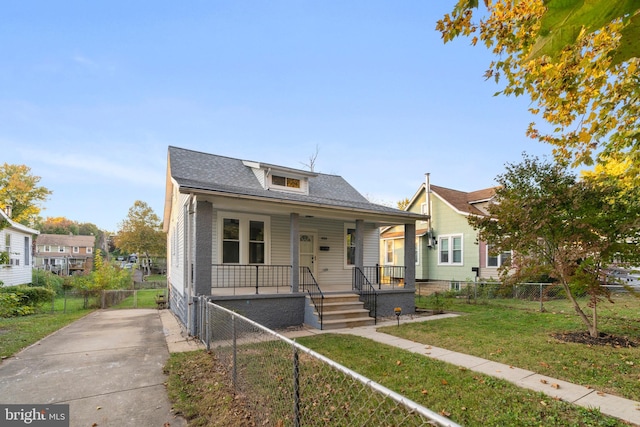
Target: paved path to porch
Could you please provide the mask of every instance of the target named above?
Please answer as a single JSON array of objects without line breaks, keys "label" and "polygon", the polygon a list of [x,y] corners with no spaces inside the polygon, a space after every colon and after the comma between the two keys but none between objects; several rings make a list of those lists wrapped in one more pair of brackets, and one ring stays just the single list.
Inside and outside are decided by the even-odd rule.
[{"label": "paved path to porch", "polygon": [[[635,401],[600,392],[585,387],[549,377],[530,371],[469,355],[400,338],[376,331],[379,327],[396,325],[396,320],[380,322],[374,326],[361,327],[323,331],[315,329],[307,329],[283,333],[287,337],[292,338],[327,333],[335,333],[356,335],[445,362],[466,368],[470,370],[503,379],[521,387],[544,393],[549,396],[556,398],[588,408],[598,408],[603,413],[640,426],[640,402]],[[432,321],[458,316],[454,314],[445,314],[425,317],[413,316],[401,316],[401,323]]]}]

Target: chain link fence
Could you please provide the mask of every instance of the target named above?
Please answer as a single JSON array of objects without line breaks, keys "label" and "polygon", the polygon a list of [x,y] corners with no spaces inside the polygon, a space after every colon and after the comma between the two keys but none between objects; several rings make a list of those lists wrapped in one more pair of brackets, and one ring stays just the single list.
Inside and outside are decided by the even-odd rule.
[{"label": "chain link fence", "polygon": [[201,297],[198,305],[201,311],[201,340],[226,370],[233,384],[236,396],[248,405],[251,412],[255,417],[255,425],[292,426],[338,426],[353,425],[368,426],[458,426],[450,420],[297,343],[238,314],[207,301],[205,297]]},{"label": "chain link fence", "polygon": [[[418,301],[426,301],[434,311],[442,311],[447,309],[447,299],[453,298],[466,300],[470,303],[500,304],[531,309],[536,309],[542,312],[546,310],[545,306],[552,305],[556,302],[567,301],[567,295],[561,284],[547,283],[531,283],[505,284],[498,282],[434,281],[416,283],[416,294]],[[614,293],[628,291],[621,285],[602,285]],[[589,298],[585,292],[574,291],[574,295],[578,301]]]}]

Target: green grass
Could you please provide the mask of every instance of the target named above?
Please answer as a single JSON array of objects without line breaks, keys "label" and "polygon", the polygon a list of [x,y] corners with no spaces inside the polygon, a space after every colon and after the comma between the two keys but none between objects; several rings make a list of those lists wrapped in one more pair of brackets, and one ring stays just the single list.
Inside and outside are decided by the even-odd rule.
[{"label": "green grass", "polygon": [[345,366],[407,397],[412,400],[465,426],[507,425],[530,426],[617,426],[626,424],[613,418],[605,416],[596,410],[590,410],[557,400],[543,394],[520,388],[506,381],[484,375],[423,356],[356,336],[325,334],[298,339],[300,343],[317,351]]},{"label": "green grass", "polygon": [[0,357],[7,357],[34,343],[61,328],[86,315],[93,310],[77,309],[79,310],[70,311],[65,314],[60,311],[52,313],[43,313],[20,317],[6,318],[0,318]]},{"label": "green grass", "polygon": [[[551,334],[585,330],[584,326],[566,300],[545,302],[546,312],[535,311],[540,304],[511,300],[503,300],[486,304],[469,304],[462,300],[454,300],[450,310],[466,313],[462,316],[430,322],[409,323],[378,329],[383,332],[418,342],[465,353],[529,370],[548,376],[587,386],[634,400],[640,400],[640,348],[619,348],[562,342],[554,338]],[[609,334],[625,336],[640,343],[640,300],[627,296],[614,296],[615,304],[603,303],[600,312],[600,331]]]}]

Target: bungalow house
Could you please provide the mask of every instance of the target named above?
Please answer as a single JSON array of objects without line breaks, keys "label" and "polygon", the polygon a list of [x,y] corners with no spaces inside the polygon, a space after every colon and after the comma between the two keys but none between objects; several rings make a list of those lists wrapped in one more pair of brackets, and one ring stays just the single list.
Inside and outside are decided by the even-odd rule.
[{"label": "bungalow house", "polygon": [[[405,209],[410,212],[417,212],[429,215],[429,220],[417,221],[415,239],[416,281],[448,281],[453,289],[458,289],[460,282],[481,279],[498,278],[497,270],[508,255],[493,256],[485,242],[478,242],[478,234],[468,223],[468,216],[473,215],[487,215],[487,207],[491,202],[495,193],[495,188],[487,188],[471,192],[467,192],[431,185],[428,177],[408,203]],[[381,264],[390,266],[407,262],[402,258],[405,244],[405,231],[397,227],[389,227],[381,230]]]},{"label": "bungalow house", "polygon": [[25,226],[12,220],[10,216],[10,209],[6,212],[0,209],[0,286],[11,286],[31,283],[33,262],[32,257],[32,242],[33,236],[38,234],[38,231]]},{"label": "bungalow house", "polygon": [[271,164],[232,158],[169,146],[164,213],[164,230],[167,234],[167,275],[170,307],[193,335],[197,335],[198,303],[205,297],[251,318],[269,327],[286,327],[304,323],[322,328],[354,326],[365,319],[349,321],[348,317],[357,317],[356,312],[365,312],[367,323],[379,316],[392,315],[394,307],[401,307],[404,313],[414,313],[415,272],[412,247],[407,257],[403,286],[384,286],[375,279],[379,254],[379,227],[397,225],[414,235],[416,221],[427,219],[424,215],[370,203],[340,176],[307,171]]},{"label": "bungalow house", "polygon": [[93,261],[95,240],[95,236],[91,235],[72,235],[50,234],[40,234],[36,240],[35,262],[34,264],[36,268],[48,270],[60,275],[69,275],[86,273],[91,271],[93,267]]}]

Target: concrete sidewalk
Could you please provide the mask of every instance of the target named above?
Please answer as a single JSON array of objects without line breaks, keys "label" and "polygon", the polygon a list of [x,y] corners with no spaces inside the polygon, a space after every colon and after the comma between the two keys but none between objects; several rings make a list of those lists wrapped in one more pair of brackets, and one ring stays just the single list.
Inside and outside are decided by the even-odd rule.
[{"label": "concrete sidewalk", "polygon": [[[392,321],[380,322],[374,326],[362,327],[324,331],[313,329],[306,329],[283,334],[290,338],[326,333],[334,333],[347,334],[359,336],[455,365],[477,372],[506,380],[513,383],[517,386],[544,393],[551,397],[556,398],[588,408],[599,408],[602,413],[640,426],[640,402],[635,401],[600,392],[589,388],[538,374],[534,372],[473,356],[423,344],[382,333],[376,331],[379,327],[396,325],[396,320]],[[433,321],[449,317],[456,317],[455,313],[431,316],[419,317],[401,316],[401,323]]]},{"label": "concrete sidewalk", "polygon": [[164,383],[167,379],[162,370],[169,355],[165,330],[160,319],[160,311],[147,309],[105,310],[96,311],[41,340],[0,364],[0,404],[70,404],[70,426],[180,426],[186,426],[185,420],[173,414]]}]

